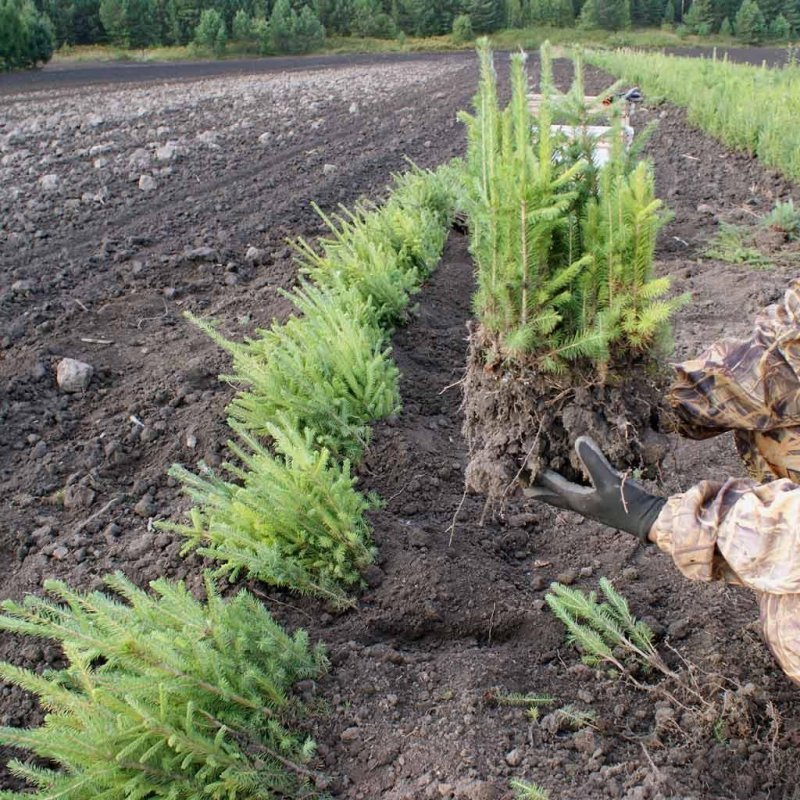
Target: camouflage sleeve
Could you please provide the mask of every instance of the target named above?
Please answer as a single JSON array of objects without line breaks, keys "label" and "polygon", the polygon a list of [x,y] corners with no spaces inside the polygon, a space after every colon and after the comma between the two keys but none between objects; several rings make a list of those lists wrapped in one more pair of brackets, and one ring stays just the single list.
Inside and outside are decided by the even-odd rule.
[{"label": "camouflage sleeve", "polygon": [[648,536],[663,550],[671,554],[677,566],[686,577],[696,580],[720,580],[746,586],[758,591],[779,594],[800,593],[800,486],[788,480],[783,479],[759,486],[748,480],[730,479],[723,483],[701,482],[685,493],[670,497]]},{"label": "camouflage sleeve", "polygon": [[800,684],[800,486],[784,479],[760,486],[749,480],[729,479],[723,483],[701,482],[686,492],[670,498],[650,531],[649,538],[662,550],[670,554],[679,570],[690,579],[708,581],[718,580],[751,588],[758,593],[764,637],[779,664],[790,679]]},{"label": "camouflage sleeve", "polygon": [[681,433],[691,438],[702,439],[730,430],[763,432],[800,425],[800,280],[795,280],[788,288],[781,302],[767,307],[757,316],[751,337],[744,339],[723,339],[713,344],[696,358],[675,365],[676,377],[670,391],[669,400],[677,418],[676,423]]},{"label": "camouflage sleeve", "polygon": [[763,635],[776,660],[787,675],[794,683],[800,684],[800,594],[791,594],[781,595],[765,594],[760,597],[760,612]]}]

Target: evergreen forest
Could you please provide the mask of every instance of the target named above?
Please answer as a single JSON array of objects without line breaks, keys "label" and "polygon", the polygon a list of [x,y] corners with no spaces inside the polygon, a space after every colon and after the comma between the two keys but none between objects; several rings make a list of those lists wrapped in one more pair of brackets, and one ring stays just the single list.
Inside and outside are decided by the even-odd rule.
[{"label": "evergreen forest", "polygon": [[55,50],[63,46],[106,44],[125,49],[189,45],[221,56],[229,42],[236,42],[260,54],[308,52],[323,46],[326,37],[367,37],[386,39],[451,35],[458,43],[502,29],[522,29],[546,26],[620,31],[632,28],[661,28],[698,36],[722,35],[752,44],[768,41],[785,42],[800,34],[800,0],[0,0],[0,69],[28,68],[47,61]]}]

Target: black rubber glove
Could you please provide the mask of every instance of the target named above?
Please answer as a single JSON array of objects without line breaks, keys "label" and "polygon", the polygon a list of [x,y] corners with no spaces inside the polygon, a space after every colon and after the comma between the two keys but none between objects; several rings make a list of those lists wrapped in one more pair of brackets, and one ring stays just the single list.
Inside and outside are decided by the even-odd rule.
[{"label": "black rubber glove", "polygon": [[608,462],[595,442],[590,437],[582,436],[575,441],[576,453],[588,472],[593,486],[587,487],[572,483],[559,474],[551,470],[546,470],[539,476],[537,485],[524,491],[526,496],[557,507],[574,511],[584,516],[609,526],[635,535],[644,541],[666,501],[663,497],[651,495],[634,481],[622,477]]}]

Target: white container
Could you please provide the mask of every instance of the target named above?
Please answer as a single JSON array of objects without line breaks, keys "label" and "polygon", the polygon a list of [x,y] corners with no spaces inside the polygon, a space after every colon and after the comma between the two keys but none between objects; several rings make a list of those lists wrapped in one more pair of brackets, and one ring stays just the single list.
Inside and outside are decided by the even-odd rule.
[{"label": "white container", "polygon": [[[594,125],[586,126],[552,125],[551,131],[562,134],[569,140],[573,140],[587,136],[594,141],[593,156],[593,162],[596,167],[601,167],[610,160],[611,148],[611,136],[614,129],[610,126],[600,126]],[[630,148],[634,135],[634,129],[629,125],[623,125],[622,129],[625,148]]]}]

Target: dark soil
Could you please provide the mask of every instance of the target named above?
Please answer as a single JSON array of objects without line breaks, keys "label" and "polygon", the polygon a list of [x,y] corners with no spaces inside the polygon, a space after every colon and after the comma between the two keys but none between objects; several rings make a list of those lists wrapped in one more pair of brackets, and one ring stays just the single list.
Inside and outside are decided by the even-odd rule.
[{"label": "dark soil", "polygon": [[[797,798],[795,748],[800,737],[799,694],[774,664],[758,636],[756,603],[745,590],[683,581],[667,558],[623,534],[548,508],[510,500],[483,519],[484,500],[463,492],[468,449],[461,435],[460,385],[465,372],[472,271],[463,236],[453,235],[440,268],[419,296],[419,316],[395,336],[394,353],[403,374],[403,411],[396,420],[379,424],[360,474],[362,487],[379,492],[386,504],[371,517],[380,554],[357,608],[334,616],[317,604],[253,585],[284,624],[304,626],[330,649],[333,668],[315,690],[331,711],[310,721],[333,796],[344,799],[506,798],[511,776],[542,783],[556,800],[603,798]],[[405,152],[424,164],[438,163],[463,149],[454,111],[467,105],[476,83],[472,57],[431,60],[431,78],[380,96],[380,113],[349,115],[332,104],[307,113],[307,121],[323,114],[328,125],[314,129],[299,116],[293,146],[265,153],[244,136],[175,170],[165,196],[101,204],[75,226],[55,202],[23,207],[36,223],[13,248],[3,242],[0,373],[0,470],[3,478],[0,546],[6,568],[1,595],[19,597],[52,574],[84,589],[96,585],[98,576],[119,567],[140,585],[162,573],[197,585],[202,562],[178,557],[179,541],[151,530],[151,519],[180,517],[186,505],[165,473],[172,461],[218,463],[225,453],[224,407],[232,391],[214,380],[227,359],[180,318],[182,308],[219,318],[226,333],[240,336],[288,311],[277,290],[295,281],[284,236],[319,232],[308,203],[313,197],[328,208],[364,193],[377,198]],[[664,107],[642,111],[641,122],[660,117],[660,128],[650,144],[659,191],[677,215],[661,235],[659,271],[673,275],[676,291],[692,290],[695,302],[681,312],[675,326],[676,357],[692,355],[721,335],[745,335],[758,308],[780,296],[792,273],[784,266],[768,272],[698,259],[721,218],[741,208],[764,214],[777,197],[798,196],[798,190],[750,158],[734,155],[687,125],[682,112]],[[608,576],[656,631],[664,654],[676,666],[680,657],[745,688],[728,693],[733,716],[715,702],[713,724],[702,713],[677,713],[658,691],[643,691],[582,666],[542,599],[552,579],[593,590],[600,575]],[[699,479],[745,474],[728,436],[700,443],[673,439],[663,475],[667,492],[685,489]],[[540,723],[493,701],[499,691],[547,692],[561,705],[595,711],[594,727],[565,731],[544,709]],[[93,363],[96,375],[85,394],[63,395],[55,388],[52,366],[64,354]],[[61,663],[57,648],[3,636],[0,656],[32,668]],[[0,723],[13,725],[39,724],[42,716],[28,697],[8,686],[0,689]],[[183,248],[204,245],[218,252],[210,261],[187,261]],[[264,251],[253,264],[242,257],[249,244]],[[321,161],[337,163],[337,173],[323,177]],[[769,699],[783,722],[776,728],[766,706]],[[609,83],[593,72],[588,91]],[[559,63],[556,75],[564,85],[568,71]]]},{"label": "dark soil", "polygon": [[26,91],[55,90],[92,85],[96,88],[116,84],[142,84],[147,82],[178,81],[192,81],[205,78],[244,75],[278,75],[289,72],[357,66],[373,67],[378,64],[397,64],[419,62],[429,64],[441,59],[451,59],[456,53],[388,53],[384,54],[317,54],[302,56],[274,56],[259,58],[170,62],[54,62],[40,69],[0,74],[0,95]]},{"label": "dark soil", "polygon": [[663,399],[668,383],[666,371],[656,362],[642,359],[630,363],[612,364],[606,377],[602,380],[590,366],[557,376],[538,371],[534,365],[521,362],[487,364],[487,354],[492,348],[479,327],[472,331],[464,383],[464,433],[470,449],[470,460],[465,472],[468,490],[485,494],[492,502],[503,501],[518,490],[532,485],[544,469],[556,470],[569,480],[585,483],[588,478],[573,448],[574,441],[581,435],[590,435],[619,470],[635,471],[645,477],[657,478],[667,450],[667,437],[662,433]]}]

